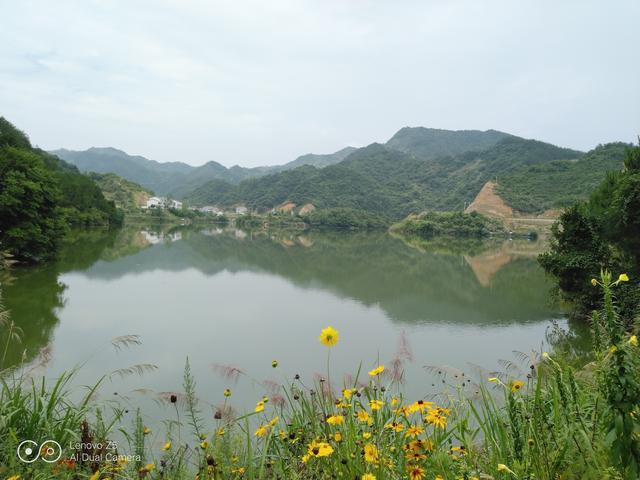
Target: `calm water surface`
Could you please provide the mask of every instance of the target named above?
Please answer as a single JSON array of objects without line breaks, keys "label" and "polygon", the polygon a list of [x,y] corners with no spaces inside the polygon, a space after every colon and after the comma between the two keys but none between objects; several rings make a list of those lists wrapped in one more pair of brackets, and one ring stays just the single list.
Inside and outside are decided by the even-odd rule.
[{"label": "calm water surface", "polygon": [[[527,241],[486,244],[458,244],[447,241],[411,246],[388,234],[292,233],[255,234],[218,228],[161,230],[139,227],[108,233],[98,231],[76,232],[54,266],[13,270],[13,281],[4,287],[4,300],[15,322],[24,330],[24,342],[9,351],[9,362],[17,363],[23,355],[35,371],[53,375],[83,363],[76,382],[90,384],[105,374],[137,364],[151,364],[158,368],[141,376],[112,376],[101,390],[102,397],[117,395],[133,405],[152,401],[159,392],[180,392],[185,361],[188,355],[203,400],[213,405],[223,402],[222,392],[227,385],[234,390],[233,404],[242,409],[268,391],[262,380],[280,381],[297,373],[310,383],[315,373],[326,373],[327,349],[316,340],[321,329],[330,324],[340,331],[340,342],[331,352],[331,375],[337,387],[345,373],[355,373],[360,363],[367,370],[381,362],[390,365],[397,354],[399,340],[403,335],[410,347],[411,360],[405,359],[406,390],[410,395],[422,397],[440,387],[422,366],[449,365],[473,373],[473,364],[497,370],[499,359],[515,359],[513,352],[540,348],[551,320],[563,318],[557,307],[549,302],[550,285],[534,259],[542,246]],[[123,335],[139,335],[143,345],[117,350],[111,344],[111,338]],[[215,365],[232,365],[245,371],[237,383],[220,375]],[[158,414],[151,406],[144,411],[150,416]],[[276,370],[271,367],[272,359],[280,363]]]}]

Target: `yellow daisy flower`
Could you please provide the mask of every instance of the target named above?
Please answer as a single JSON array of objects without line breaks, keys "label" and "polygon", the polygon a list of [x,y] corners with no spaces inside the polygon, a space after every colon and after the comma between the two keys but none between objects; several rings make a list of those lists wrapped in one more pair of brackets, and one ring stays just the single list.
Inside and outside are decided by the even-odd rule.
[{"label": "yellow daisy flower", "polygon": [[378,450],[376,446],[372,444],[366,444],[364,447],[364,458],[366,462],[375,464],[378,463],[379,459]]},{"label": "yellow daisy flower", "polygon": [[328,456],[332,454],[334,450],[328,443],[324,442],[319,442],[313,441],[308,447],[308,455],[315,457],[323,457]]},{"label": "yellow daisy flower", "polygon": [[332,347],[332,346],[336,345],[339,339],[339,332],[330,326],[321,331],[319,339],[322,344],[328,347]]},{"label": "yellow daisy flower", "polygon": [[328,424],[335,425],[343,424],[344,422],[344,417],[341,415],[333,415],[329,417],[326,420]]}]

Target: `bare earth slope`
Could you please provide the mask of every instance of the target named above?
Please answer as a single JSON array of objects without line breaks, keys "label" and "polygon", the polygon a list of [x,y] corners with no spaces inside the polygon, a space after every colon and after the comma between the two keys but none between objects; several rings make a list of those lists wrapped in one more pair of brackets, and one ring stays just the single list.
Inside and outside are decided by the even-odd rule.
[{"label": "bare earth slope", "polygon": [[505,202],[496,192],[496,183],[492,181],[488,181],[483,187],[470,205],[465,209],[465,213],[469,213],[475,211],[490,217],[501,219],[507,228],[513,231],[536,230],[547,230],[554,222],[560,214],[560,210],[548,210],[538,215],[524,215],[520,212],[516,211]]},{"label": "bare earth slope", "polygon": [[489,216],[504,219],[514,217],[514,212],[495,191],[496,184],[492,181],[488,181],[482,188],[473,201],[465,210],[465,213],[470,213],[474,211]]}]

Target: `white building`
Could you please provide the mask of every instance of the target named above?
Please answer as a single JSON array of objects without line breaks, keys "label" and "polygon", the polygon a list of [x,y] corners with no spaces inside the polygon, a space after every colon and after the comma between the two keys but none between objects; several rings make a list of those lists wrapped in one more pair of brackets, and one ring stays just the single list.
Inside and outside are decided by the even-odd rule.
[{"label": "white building", "polygon": [[204,206],[198,209],[201,212],[210,214],[214,214],[218,215],[223,213],[221,209],[215,206]]},{"label": "white building", "polygon": [[159,197],[151,197],[147,199],[146,203],[142,208],[148,209],[151,208],[163,208],[164,206],[164,199]]},{"label": "white building", "polygon": [[162,197],[154,197],[149,198],[146,203],[142,208],[146,209],[153,208],[158,208],[163,209],[165,208],[182,209],[183,203],[179,201],[173,199],[169,199]]}]

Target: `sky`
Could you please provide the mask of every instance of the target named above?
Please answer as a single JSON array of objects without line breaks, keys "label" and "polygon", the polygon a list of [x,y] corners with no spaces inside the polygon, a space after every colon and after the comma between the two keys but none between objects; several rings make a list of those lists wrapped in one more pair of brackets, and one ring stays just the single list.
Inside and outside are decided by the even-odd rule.
[{"label": "sky", "polygon": [[637,33],[640,16],[640,1],[621,1],[405,0],[153,0],[119,1],[99,0],[0,0],[0,114],[27,133],[34,144],[46,149],[110,146],[160,161],[180,161],[197,166],[211,160],[227,165],[255,166],[286,163],[305,153],[329,153],[346,147],[386,141],[403,126],[455,129],[494,129],[583,150],[611,141],[635,141],[640,131],[640,68]]}]

